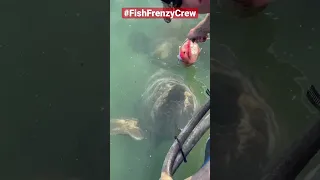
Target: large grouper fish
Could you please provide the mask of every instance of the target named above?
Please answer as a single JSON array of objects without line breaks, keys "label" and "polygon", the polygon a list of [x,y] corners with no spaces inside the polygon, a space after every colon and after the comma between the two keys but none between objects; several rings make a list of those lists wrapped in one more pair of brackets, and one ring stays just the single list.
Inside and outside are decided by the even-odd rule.
[{"label": "large grouper fish", "polygon": [[173,140],[174,136],[178,135],[188,122],[198,106],[198,104],[195,96],[187,85],[185,85],[182,78],[165,70],[161,69],[149,78],[146,88],[137,107],[141,113],[140,114],[138,119],[131,118],[127,119],[112,119],[110,123],[110,135],[126,135],[130,136],[135,140],[139,140],[148,139],[153,148],[157,147],[162,142],[165,140]]}]

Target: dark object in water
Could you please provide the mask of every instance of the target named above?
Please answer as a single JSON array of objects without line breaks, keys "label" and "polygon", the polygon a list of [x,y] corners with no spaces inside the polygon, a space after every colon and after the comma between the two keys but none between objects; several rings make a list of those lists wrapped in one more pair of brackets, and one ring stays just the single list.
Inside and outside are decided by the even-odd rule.
[{"label": "dark object in water", "polygon": [[209,97],[210,95],[210,90],[208,89],[207,88],[206,93]]},{"label": "dark object in water", "polygon": [[[306,131],[301,138],[296,141],[284,154],[282,158],[281,158],[275,163],[266,171],[266,175],[264,176],[263,180],[291,180],[295,179],[313,157],[316,155],[320,148],[320,119]],[[320,111],[319,107],[320,101],[319,94],[312,84],[306,95],[310,102]]]},{"label": "dark object in water", "polygon": [[198,105],[196,98],[189,87],[184,84],[183,79],[167,71],[160,70],[152,76],[148,81],[146,90],[142,95],[139,108],[142,112],[139,120],[130,118],[131,119],[118,119],[111,121],[110,128],[110,135],[128,135],[136,140],[149,139],[151,145],[151,149],[154,149],[165,140],[170,140],[182,130],[191,118]]},{"label": "dark object in water", "polygon": [[263,180],[291,180],[295,179],[298,175],[308,163],[320,149],[320,119],[314,126],[307,130],[307,132],[298,140],[285,152],[283,157],[271,167],[267,171],[265,176],[264,176]]},{"label": "dark object in water", "polygon": [[[183,144],[183,148],[186,155],[188,155],[197,142],[198,142],[203,135],[210,127],[210,118],[203,118],[210,108],[210,98],[199,110],[195,112],[193,117],[185,127],[178,137],[182,144]],[[180,152],[179,144],[176,140],[169,150],[164,161],[162,169],[162,175],[168,175],[172,177],[175,172],[180,165],[182,161],[182,155],[178,153]]]},{"label": "dark object in water", "polygon": [[311,104],[313,104],[315,108],[319,110],[320,112],[320,97],[319,92],[315,89],[314,85],[311,85],[308,91],[307,92],[307,97]]},{"label": "dark object in water", "polygon": [[[161,0],[164,8],[180,8],[182,4],[182,0]],[[166,23],[170,23],[171,22],[171,18],[164,18],[164,20]]]},{"label": "dark object in water", "polygon": [[269,3],[267,0],[264,2],[257,2],[257,0],[225,0],[223,1],[217,0],[217,4],[223,9],[238,17],[243,18],[247,18],[252,17],[257,15],[261,12],[266,9]]},{"label": "dark object in water", "polygon": [[221,61],[212,59],[211,62],[211,80],[212,82],[210,90],[211,106],[213,107],[210,111],[211,125],[212,123],[210,137],[215,140],[211,142],[212,147],[220,147],[212,149],[210,160],[214,162],[211,167],[213,172],[212,179],[224,179],[229,180],[244,177],[248,180],[256,180],[262,177],[263,168],[267,165],[274,152],[279,134],[278,125],[275,119],[274,113],[272,109],[264,99],[260,96],[251,80],[238,70],[236,60],[228,61],[230,60]]},{"label": "dark object in water", "polygon": [[268,4],[261,5],[259,6],[255,6],[252,0],[232,0],[235,1],[237,4],[238,2],[241,6],[239,13],[239,16],[242,17],[246,18],[247,17],[251,17],[256,15],[265,9],[268,5]]},{"label": "dark object in water", "polygon": [[181,144],[181,143],[177,137],[178,136],[173,137],[175,138],[178,144],[179,148],[179,150],[181,154],[183,157],[184,162],[186,163],[187,162],[186,157],[182,149],[182,145],[184,144]]},{"label": "dark object in water", "polygon": [[[164,161],[161,174],[161,179],[168,176],[172,177],[173,175],[181,164],[183,159],[185,163],[187,162],[186,157],[210,127],[210,113],[208,113],[210,109],[210,98],[206,104],[199,109],[193,116],[192,118],[179,135],[179,138],[175,136],[176,142],[174,142],[168,152]],[[210,166],[210,162],[206,162],[203,166],[195,175],[196,176],[202,176],[207,170]],[[207,142],[205,159],[206,161],[210,152],[210,147]],[[210,97],[210,90],[207,88],[206,92]],[[180,137],[183,140],[180,143]]]}]

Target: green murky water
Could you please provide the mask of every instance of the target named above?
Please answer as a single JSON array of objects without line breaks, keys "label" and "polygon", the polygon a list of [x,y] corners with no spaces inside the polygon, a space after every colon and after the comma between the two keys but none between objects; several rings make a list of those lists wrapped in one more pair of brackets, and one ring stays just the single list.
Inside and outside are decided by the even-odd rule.
[{"label": "green murky water", "polygon": [[[230,58],[230,54],[234,54],[235,58],[231,61],[236,61],[244,75],[251,80],[260,95],[272,109],[275,115],[275,119],[278,125],[280,135],[276,140],[277,144],[273,156],[273,160],[298,137],[306,126],[313,123],[318,114],[308,103],[304,97],[305,90],[310,83],[320,86],[315,76],[317,72],[312,64],[317,56],[314,54],[319,45],[313,38],[319,38],[315,33],[319,26],[311,21],[305,20],[307,16],[299,16],[300,20],[289,17],[280,10],[286,4],[276,3],[271,5],[262,13],[254,18],[244,19],[236,19],[224,12],[222,13],[216,8],[212,14],[213,26],[211,36],[216,44],[223,44],[230,49],[228,53],[222,52],[217,48],[213,50],[213,57],[225,60]],[[174,21],[169,25],[159,20],[122,20],[118,15],[122,6],[159,6],[157,2],[151,2],[139,4],[123,1],[119,1],[112,4],[111,21],[111,34],[115,34],[111,38],[111,117],[135,117],[132,106],[143,91],[147,80],[159,67],[147,62],[150,57],[145,53],[137,53],[132,46],[138,46],[152,51],[145,41],[138,41],[134,44],[128,41],[132,33],[141,32],[161,42],[174,37],[179,41],[183,41],[186,34],[191,27],[196,24],[196,21]],[[164,155],[169,146],[170,142],[161,146],[157,157],[148,157],[145,147],[146,142],[135,142],[125,137],[111,137],[111,179],[134,177],[140,179],[157,178],[160,170]],[[208,85],[208,56],[203,54],[195,69],[171,68],[170,71],[185,77],[188,85],[192,86],[199,98],[203,101],[202,88],[203,84]],[[203,140],[191,154],[189,163],[183,166],[177,174],[178,180],[191,174],[203,163]],[[156,163],[150,170],[145,168],[145,164],[148,159]],[[298,42],[290,44],[290,39],[298,38]],[[175,61],[175,51],[173,51],[170,60]],[[209,43],[201,45],[204,49],[209,48]],[[196,74],[196,79],[191,78],[190,74]],[[302,5],[296,2],[294,7]],[[124,169],[118,172],[119,167]],[[238,170],[242,171],[240,165]]]},{"label": "green murky water", "polygon": [[[140,3],[125,1],[116,1],[111,3],[111,42],[111,62],[110,60],[111,69],[110,94],[111,92],[110,108],[111,118],[139,118],[139,114],[135,113],[135,106],[139,106],[138,102],[147,85],[146,83],[149,77],[162,67],[184,78],[187,85],[191,87],[196,94],[199,102],[203,103],[206,98],[204,93],[209,84],[209,67],[204,65],[209,63],[209,52],[203,53],[197,64],[194,68],[187,69],[178,64],[176,56],[178,52],[178,47],[185,39],[185,37],[190,28],[195,25],[196,21],[174,21],[170,24],[166,24],[162,19],[156,20],[125,20],[121,19],[121,7],[142,6],[161,6],[160,2],[148,3],[149,2]],[[163,143],[158,149],[155,157],[149,155],[147,151],[148,142],[144,141],[133,141],[130,137],[116,136],[111,136],[111,144],[110,167],[112,180],[125,179],[145,180],[159,178],[160,172],[164,157],[172,142],[172,141]],[[190,175],[198,169],[202,165],[204,156],[204,146],[206,139],[203,139],[190,155],[188,163],[182,166],[179,172],[177,172],[177,178],[181,179]],[[149,48],[150,44],[162,43],[167,41],[174,46],[169,52],[168,58],[157,61],[162,61],[168,64],[167,66],[159,66],[151,62],[155,58],[149,55],[156,50],[156,46]],[[200,46],[204,49],[209,49],[210,44],[208,42]],[[146,162],[153,161],[151,167],[147,167]],[[176,38],[172,41],[167,40],[171,38]],[[152,37],[146,40],[145,36]]]},{"label": "green murky water", "polygon": [[[160,67],[147,61],[151,58],[142,49],[152,50],[155,46],[145,46],[150,41],[137,41],[136,47],[129,39],[140,33],[153,37],[154,45],[168,38],[176,38],[177,45],[183,41],[189,29],[195,25],[197,21],[174,21],[169,25],[160,20],[121,20],[120,10],[121,6],[160,6],[158,1],[142,2],[132,2],[123,0],[111,1],[111,29],[108,24],[108,1],[85,2],[73,1],[36,1],[1,1],[0,6],[1,23],[0,34],[0,79],[2,84],[0,90],[1,158],[0,179],[11,180],[87,180],[99,180],[108,178],[107,143],[109,137],[106,133],[109,118],[105,110],[107,106],[108,58],[106,51],[109,40],[108,29],[111,30],[111,70],[111,96],[110,105],[111,117],[136,117],[133,107],[137,105],[138,98],[144,90],[146,80]],[[307,125],[312,123],[317,115],[313,109],[308,107],[303,97],[307,86],[312,83],[319,89],[319,69],[320,25],[314,17],[319,17],[319,2],[310,0],[302,1],[293,1],[286,0],[275,2],[257,17],[245,20],[234,19],[224,13],[218,13],[216,8],[212,14],[213,26],[211,37],[215,42],[227,45],[236,56],[245,74],[253,78],[259,93],[273,109],[280,129],[280,136],[276,153],[281,153],[301,132]],[[171,142],[160,145],[157,157],[149,157],[146,153],[146,142],[136,142],[127,137],[111,137],[111,180],[130,179],[147,179],[151,177],[158,177],[163,158]],[[209,85],[209,66],[208,55],[203,53],[196,67],[187,70],[176,65],[175,53],[173,49],[171,71],[184,77],[187,83],[195,92],[202,104],[206,97],[202,94],[205,86]],[[177,173],[177,179],[181,179],[195,172],[203,162],[204,138],[200,143],[190,155],[188,163],[183,165]],[[154,162],[151,170],[144,167],[150,159]],[[209,42],[201,45],[204,52],[208,52]],[[314,168],[320,159],[315,159],[309,168]],[[228,55],[224,54],[220,58],[227,59]]]},{"label": "green murky water", "polygon": [[[215,9],[216,13],[212,13],[213,25],[211,36],[217,41],[222,44],[226,44],[234,53],[242,67],[242,71],[249,77],[256,86],[259,93],[273,109],[279,128],[280,136],[277,140],[277,147],[272,160],[276,159],[278,155],[282,153],[284,149],[289,147],[294,140],[299,137],[306,127],[312,124],[319,119],[319,114],[306,100],[305,96],[306,90],[311,83],[319,88],[319,73],[317,69],[319,56],[316,49],[320,48],[319,39],[319,32],[320,24],[315,22],[310,19],[316,11],[313,7],[318,6],[318,2],[306,1],[277,1],[269,6],[264,12],[254,18],[242,19],[233,18],[220,11]],[[311,167],[314,167],[315,161]],[[302,179],[303,175],[299,177]]]}]

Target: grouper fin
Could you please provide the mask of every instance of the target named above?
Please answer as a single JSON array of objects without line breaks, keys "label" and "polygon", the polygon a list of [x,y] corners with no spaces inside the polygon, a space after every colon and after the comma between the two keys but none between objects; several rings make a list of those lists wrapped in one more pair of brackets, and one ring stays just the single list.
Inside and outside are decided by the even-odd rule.
[{"label": "grouper fin", "polygon": [[138,121],[134,119],[118,119],[110,121],[110,135],[127,135],[131,136],[134,140],[140,140],[144,139],[144,137],[141,129],[138,125]]},{"label": "grouper fin", "polygon": [[139,128],[137,129],[133,129],[129,131],[128,132],[128,133],[133,139],[138,140],[142,140],[144,138],[141,132],[141,129]]}]

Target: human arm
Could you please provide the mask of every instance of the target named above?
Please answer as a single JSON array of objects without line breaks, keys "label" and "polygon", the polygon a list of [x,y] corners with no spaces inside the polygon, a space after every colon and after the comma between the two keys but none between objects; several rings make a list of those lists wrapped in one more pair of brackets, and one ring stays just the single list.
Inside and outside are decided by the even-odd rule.
[{"label": "human arm", "polygon": [[210,14],[209,12],[201,22],[200,20],[200,23],[193,28],[192,28],[188,34],[187,38],[191,40],[195,40],[201,42],[202,42],[206,41],[208,34],[209,32],[210,34]]}]

